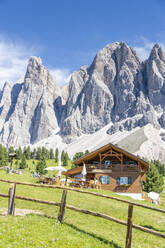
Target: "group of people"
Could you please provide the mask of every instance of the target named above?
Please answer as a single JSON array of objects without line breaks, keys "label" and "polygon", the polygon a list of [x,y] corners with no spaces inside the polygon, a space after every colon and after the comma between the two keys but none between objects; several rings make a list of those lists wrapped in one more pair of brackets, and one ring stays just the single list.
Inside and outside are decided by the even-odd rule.
[{"label": "group of people", "polygon": [[17,174],[22,175],[23,172],[17,169],[15,170],[9,167],[7,167],[6,172],[7,173],[12,174],[13,173]]}]

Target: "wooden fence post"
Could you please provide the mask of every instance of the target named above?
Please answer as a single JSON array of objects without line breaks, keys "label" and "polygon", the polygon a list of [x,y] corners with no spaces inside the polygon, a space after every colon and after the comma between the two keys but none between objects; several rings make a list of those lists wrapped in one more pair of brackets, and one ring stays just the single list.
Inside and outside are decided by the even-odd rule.
[{"label": "wooden fence post", "polygon": [[64,222],[64,217],[66,204],[67,190],[63,190],[63,194],[62,195],[60,208],[58,216],[58,220],[62,223]]},{"label": "wooden fence post", "polygon": [[10,184],[9,192],[8,207],[8,215],[14,215],[15,211],[15,198],[16,184],[14,183],[15,184]]},{"label": "wooden fence post", "polygon": [[133,209],[133,205],[131,204],[130,203],[128,209],[128,213],[127,228],[126,243],[125,248],[131,248],[132,234],[132,221]]}]

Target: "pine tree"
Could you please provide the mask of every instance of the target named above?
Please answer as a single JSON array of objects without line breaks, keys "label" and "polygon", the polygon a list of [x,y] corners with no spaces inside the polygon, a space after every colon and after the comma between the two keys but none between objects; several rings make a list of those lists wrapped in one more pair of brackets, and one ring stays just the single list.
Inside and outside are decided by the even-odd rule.
[{"label": "pine tree", "polygon": [[65,154],[64,150],[62,150],[61,157],[61,161],[65,160],[64,159]]},{"label": "pine tree", "polygon": [[49,156],[50,159],[54,159],[54,154],[53,149],[50,149]]},{"label": "pine tree", "polygon": [[31,153],[30,146],[27,147],[26,158],[29,160],[31,157]]},{"label": "pine tree", "polygon": [[3,147],[0,143],[0,161],[2,159],[3,153]]},{"label": "pine tree", "polygon": [[85,154],[82,152],[78,152],[74,155],[73,160],[76,160],[83,156]]},{"label": "pine tree", "polygon": [[55,162],[58,162],[59,161],[59,157],[58,159],[59,156],[59,153],[58,148],[56,148],[55,155]]},{"label": "pine tree", "polygon": [[37,163],[36,168],[36,172],[37,172],[41,175],[43,175],[47,173],[47,171],[43,169],[47,168],[46,167],[46,162],[44,157]]},{"label": "pine tree", "polygon": [[31,150],[31,159],[36,159],[36,149],[34,148],[32,152]]},{"label": "pine tree", "polygon": [[30,146],[26,147],[24,147],[23,154],[24,154],[26,159],[28,160],[32,157],[31,156]]},{"label": "pine tree", "polygon": [[7,150],[4,146],[4,152],[5,162],[5,166],[9,164],[8,163],[9,159]]},{"label": "pine tree", "polygon": [[66,153],[64,153],[63,160],[63,166],[67,166],[68,165],[68,161],[67,158]]},{"label": "pine tree", "polygon": [[15,152],[13,147],[10,147],[8,151],[9,155],[11,153],[14,153]]},{"label": "pine tree", "polygon": [[17,150],[16,148],[16,159],[21,160],[22,159],[22,155],[23,155],[21,147],[20,146]]},{"label": "pine tree", "polygon": [[20,166],[20,169],[24,169],[27,168],[26,158],[25,155],[23,155],[21,160],[20,164],[19,168]]},{"label": "pine tree", "polygon": [[7,151],[5,147],[3,147],[0,143],[0,168],[2,165],[2,167],[7,165],[9,160]]},{"label": "pine tree", "polygon": [[6,162],[5,157],[3,152],[1,156],[0,166],[5,166],[6,164]]},{"label": "pine tree", "polygon": [[67,152],[65,153],[66,159],[67,160],[69,160],[69,156]]},{"label": "pine tree", "polygon": [[146,192],[150,192],[153,191],[158,193],[162,192],[164,183],[163,178],[163,176],[159,174],[159,172],[154,163],[151,160],[150,165],[149,171],[147,175],[146,180],[144,183],[144,189]]},{"label": "pine tree", "polygon": [[42,155],[41,148],[39,146],[36,153],[36,159],[39,160],[41,159]]},{"label": "pine tree", "polygon": [[157,160],[154,160],[153,162],[157,168],[159,172],[162,176],[165,176],[165,164],[164,164]]},{"label": "pine tree", "polygon": [[4,158],[3,147],[0,143],[0,167],[4,166]]}]

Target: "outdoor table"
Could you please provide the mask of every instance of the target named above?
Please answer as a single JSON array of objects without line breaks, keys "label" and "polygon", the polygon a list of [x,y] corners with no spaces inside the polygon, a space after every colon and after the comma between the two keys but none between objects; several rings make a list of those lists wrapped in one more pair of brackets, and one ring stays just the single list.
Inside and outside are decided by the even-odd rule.
[{"label": "outdoor table", "polygon": [[52,178],[48,177],[47,176],[44,180],[44,183],[48,184],[52,184]]},{"label": "outdoor table", "polygon": [[80,180],[79,182],[80,186],[80,187],[87,188],[89,187],[89,181]]},{"label": "outdoor table", "polygon": [[89,181],[79,180],[75,180],[77,179],[73,180],[70,184],[71,187],[87,188],[89,185]]},{"label": "outdoor table", "polygon": [[80,181],[75,179],[71,181],[70,184],[71,187],[80,187],[79,182]]}]

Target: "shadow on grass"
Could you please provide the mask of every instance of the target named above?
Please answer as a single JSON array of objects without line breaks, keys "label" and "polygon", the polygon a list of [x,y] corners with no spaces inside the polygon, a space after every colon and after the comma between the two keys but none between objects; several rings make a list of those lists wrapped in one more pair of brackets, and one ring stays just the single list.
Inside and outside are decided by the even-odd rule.
[{"label": "shadow on grass", "polygon": [[[64,221],[63,225],[69,226],[70,227],[77,231],[87,235],[96,239],[104,243],[105,244],[111,245],[112,248],[120,248],[122,247],[113,242],[113,239],[112,241],[108,241],[108,240],[93,233],[88,232],[72,224],[68,223]],[[56,219],[54,220],[58,221],[57,218],[58,217],[54,217],[49,215],[43,214],[45,215],[35,214],[36,215],[41,217],[45,217],[51,219]]]},{"label": "shadow on grass", "polygon": [[[104,243],[104,244],[111,245],[112,248],[120,248],[122,247],[113,242],[113,240],[111,241],[108,240],[95,234],[84,230],[72,224],[65,222],[62,224],[72,228],[78,232],[80,232],[91,237],[100,241]],[[57,217],[52,216],[44,214],[36,213],[29,213],[24,216],[14,216],[18,218],[20,217],[35,216],[39,216],[41,218],[46,218],[56,220],[56,222],[60,223],[57,218]],[[3,213],[0,213],[1,218],[2,216],[5,217],[9,217],[9,216]]]},{"label": "shadow on grass", "polygon": [[152,227],[154,226],[148,225],[140,225],[142,226],[149,229],[160,232],[165,232],[165,228],[164,231],[162,228],[162,230]]},{"label": "shadow on grass", "polygon": [[72,228],[77,231],[87,235],[96,239],[97,239],[105,244],[111,245],[111,247],[116,248],[121,248],[121,246],[119,246],[115,243],[112,241],[114,240],[110,241],[106,240],[106,239],[99,236],[93,233],[91,233],[79,228],[76,226],[72,224],[70,224],[66,222],[64,222],[64,224]]}]

